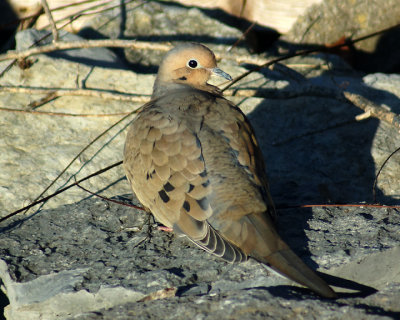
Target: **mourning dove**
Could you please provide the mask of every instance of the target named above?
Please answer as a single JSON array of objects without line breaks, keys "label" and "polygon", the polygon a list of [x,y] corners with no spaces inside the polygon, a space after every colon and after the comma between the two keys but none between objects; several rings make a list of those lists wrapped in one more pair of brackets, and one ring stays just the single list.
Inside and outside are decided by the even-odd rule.
[{"label": "mourning dove", "polygon": [[217,67],[214,53],[202,44],[188,43],[176,47],[167,53],[160,66],[155,82],[151,101],[146,104],[131,124],[126,140],[124,155],[124,168],[134,193],[145,208],[153,214],[158,221],[178,234],[185,235],[201,248],[231,262],[245,261],[249,256],[269,266],[291,279],[311,289],[323,297],[336,298],[335,292],[298,257],[278,235],[273,222],[275,211],[269,191],[262,154],[250,123],[238,107],[224,98],[218,88],[207,83],[212,74],[231,80],[230,76]]}]

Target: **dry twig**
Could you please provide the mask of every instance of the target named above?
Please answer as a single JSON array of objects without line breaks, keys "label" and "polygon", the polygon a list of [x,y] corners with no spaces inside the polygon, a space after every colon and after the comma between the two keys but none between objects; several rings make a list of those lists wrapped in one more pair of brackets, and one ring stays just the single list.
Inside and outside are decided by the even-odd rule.
[{"label": "dry twig", "polygon": [[[102,1],[84,9],[73,13],[57,20],[56,23],[59,23],[66,20],[68,21],[62,28],[76,20],[84,16],[100,14],[114,9],[120,7],[123,3],[124,5],[133,2],[137,0],[126,0],[119,3],[111,6],[106,6],[109,4],[115,2],[112,0],[107,1]],[[93,0],[88,1],[84,1],[79,3],[61,6],[52,9],[52,11],[61,10],[68,7],[72,7],[74,5],[80,5],[89,2],[93,2]],[[137,4],[136,8],[135,6],[132,10],[135,9],[144,4],[144,2]],[[45,29],[50,25],[46,25],[41,28]],[[93,9],[99,9],[97,8],[103,8],[96,11]]]},{"label": "dry twig", "polygon": [[0,107],[0,110],[3,111],[17,113],[26,113],[38,115],[57,116],[78,117],[106,117],[123,116],[131,113],[130,111],[128,112],[111,113],[107,114],[84,114],[64,113],[60,112],[42,111],[31,110],[17,109],[8,108],[4,107]]},{"label": "dry twig", "polygon": [[51,28],[53,36],[53,42],[57,42],[59,37],[58,36],[58,32],[57,27],[53,18],[52,13],[50,9],[46,0],[41,0],[42,4],[43,7],[48,18]]},{"label": "dry twig", "polygon": [[113,100],[131,102],[135,102],[144,103],[149,101],[150,96],[146,95],[125,93],[117,91],[106,91],[103,89],[80,89],[58,88],[44,88],[16,86],[0,86],[0,92],[20,93],[37,94],[52,94],[57,97],[64,96],[83,96],[100,98],[106,100]]},{"label": "dry twig", "polygon": [[[82,186],[81,186],[77,181],[76,186],[88,193],[92,195],[101,199],[121,205],[134,208],[142,211],[146,211],[145,210],[143,207],[130,204],[120,201],[108,198],[100,195],[94,192],[93,192]],[[119,162],[118,164],[122,163],[123,162]]]},{"label": "dry twig", "polygon": [[[373,201],[376,202],[376,188],[378,180],[379,177],[384,167],[392,156],[396,154],[396,153],[400,151],[400,147],[398,147],[387,157],[379,169],[377,174],[376,175],[374,182],[372,191],[373,195]],[[399,205],[398,207],[400,207]]]},{"label": "dry twig", "polygon": [[[119,124],[130,116],[138,111],[140,109],[138,109],[131,112],[116,122],[106,130],[101,133],[80,151],[69,163],[57,176],[41,193],[33,202],[34,203],[42,203],[37,201],[39,201],[39,200],[58,180],[71,166],[86,150],[113,128]],[[101,170],[96,174],[91,175],[91,177],[99,174],[108,170],[103,171]],[[25,210],[24,208],[24,210],[20,210],[16,213],[15,212],[10,215],[6,217],[11,216],[18,213]],[[32,206],[30,205],[28,206],[27,206],[25,212],[31,208]],[[80,180],[77,182],[79,183],[86,180],[85,178]],[[54,196],[58,194],[59,194],[59,192],[55,192]],[[46,197],[46,199],[50,199],[52,197]],[[118,164],[119,165],[123,162],[119,162]],[[0,219],[0,222],[4,220]]]},{"label": "dry twig", "polygon": [[346,98],[356,106],[364,111],[367,117],[372,116],[381,120],[395,127],[400,131],[400,115],[394,113],[357,94],[345,91],[344,90],[343,94]]},{"label": "dry twig", "polygon": [[173,47],[168,44],[129,40],[106,39],[104,40],[87,40],[81,41],[61,42],[61,41],[54,43],[42,46],[31,48],[21,51],[9,51],[6,53],[0,55],[0,61],[11,59],[22,59],[34,55],[52,52],[54,51],[87,48],[109,47],[113,47],[128,48],[139,50],[152,50],[167,51]]},{"label": "dry twig", "polygon": [[122,164],[122,160],[118,162],[113,164],[96,172],[85,177],[67,186],[44,198],[39,200],[40,196],[35,200],[27,206],[26,206],[15,211],[5,216],[0,218],[0,223],[14,216],[23,211],[28,210],[34,206],[44,202],[57,195],[91,178],[109,170]]},{"label": "dry twig", "polygon": [[233,81],[221,90],[225,91],[236,83],[249,75],[254,72],[260,71],[262,69],[270,66],[278,62],[292,58],[298,56],[302,56],[307,55],[313,53],[331,51],[335,49],[352,45],[358,42],[362,41],[380,34],[382,34],[397,28],[400,26],[399,24],[392,26],[378,31],[364,36],[359,37],[355,39],[345,39],[341,42],[335,45],[320,45],[313,48],[302,50],[273,59],[269,60],[262,64],[255,67],[232,80]]}]

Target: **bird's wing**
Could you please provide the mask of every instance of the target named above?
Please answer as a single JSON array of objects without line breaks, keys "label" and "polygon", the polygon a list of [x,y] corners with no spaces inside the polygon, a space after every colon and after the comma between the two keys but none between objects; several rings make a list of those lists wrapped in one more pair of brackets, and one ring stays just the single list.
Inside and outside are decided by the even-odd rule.
[{"label": "bird's wing", "polygon": [[[158,221],[180,233],[187,235],[190,239],[205,250],[217,255],[230,262],[237,262],[246,260],[247,256],[236,246],[222,237],[207,221],[214,213],[210,202],[213,191],[202,152],[202,144],[198,135],[198,130],[194,130],[192,125],[183,119],[166,113],[155,104],[147,106],[137,117],[128,132],[124,153],[124,165],[127,176],[136,195],[143,205],[149,208]],[[201,116],[198,125],[194,127],[200,128]],[[192,123],[195,118],[191,118]]]}]

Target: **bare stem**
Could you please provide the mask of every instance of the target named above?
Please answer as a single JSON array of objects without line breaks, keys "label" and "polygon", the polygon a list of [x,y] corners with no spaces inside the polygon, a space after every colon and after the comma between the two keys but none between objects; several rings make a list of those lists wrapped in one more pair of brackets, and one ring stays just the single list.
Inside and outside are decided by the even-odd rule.
[{"label": "bare stem", "polygon": [[57,88],[26,87],[20,86],[0,86],[0,92],[20,93],[35,94],[48,94],[52,93],[55,96],[80,96],[95,97],[107,100],[114,100],[132,102],[137,102],[144,103],[150,100],[150,96],[139,94],[135,94],[125,93],[117,91],[106,91],[103,89],[87,89],[89,88],[81,89]]},{"label": "bare stem", "polygon": [[140,49],[145,50],[145,49],[165,51],[171,50],[172,46],[168,44],[149,42],[141,42],[132,40],[106,39],[104,40],[86,40],[82,41],[62,42],[58,42],[38,47],[30,48],[26,50],[20,51],[10,51],[5,54],[0,55],[0,61],[11,59],[22,59],[34,55],[56,51],[63,50],[77,49],[86,48],[109,47],[118,47],[125,48]]},{"label": "bare stem", "polygon": [[344,90],[343,94],[349,101],[369,115],[379,119],[395,127],[400,131],[400,115],[394,113],[384,108],[365,98],[357,94],[345,91]]},{"label": "bare stem", "polygon": [[43,7],[48,18],[51,28],[53,36],[53,41],[54,43],[58,41],[58,31],[54,20],[50,9],[46,0],[41,0],[42,4]]}]

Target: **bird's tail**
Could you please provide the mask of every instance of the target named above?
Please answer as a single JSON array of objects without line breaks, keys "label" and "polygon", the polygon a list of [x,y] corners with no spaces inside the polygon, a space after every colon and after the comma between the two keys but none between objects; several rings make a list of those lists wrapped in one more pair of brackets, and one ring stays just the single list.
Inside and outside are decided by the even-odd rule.
[{"label": "bird's tail", "polygon": [[334,298],[338,295],[330,288],[326,282],[322,279],[301,260],[278,235],[270,222],[260,215],[252,215],[254,214],[248,216],[248,218],[253,226],[254,226],[259,237],[263,238],[263,241],[260,241],[258,245],[253,248],[249,255],[266,264],[278,272],[291,279],[309,288],[320,295],[327,298]]},{"label": "bird's tail", "polygon": [[326,282],[322,279],[312,270],[289,248],[287,249],[274,252],[268,256],[260,258],[259,260],[267,264],[278,272],[299,283],[309,288],[320,295],[326,298],[336,298],[337,296],[335,292],[330,288]]}]

